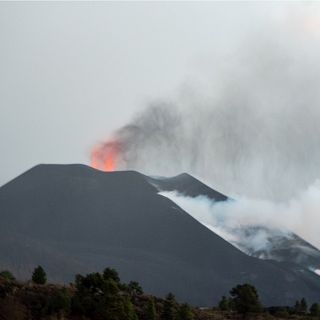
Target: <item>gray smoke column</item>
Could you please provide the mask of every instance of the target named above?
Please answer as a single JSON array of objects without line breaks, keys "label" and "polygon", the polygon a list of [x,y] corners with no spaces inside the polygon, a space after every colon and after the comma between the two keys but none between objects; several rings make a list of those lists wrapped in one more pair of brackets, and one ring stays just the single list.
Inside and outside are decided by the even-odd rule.
[{"label": "gray smoke column", "polygon": [[[179,97],[166,101],[154,103],[139,114],[128,124],[116,131],[110,140],[101,143],[95,150],[110,150],[109,146],[116,142],[116,169],[121,170],[134,169],[147,174],[169,176],[185,172],[192,174],[217,189],[229,195],[238,195],[273,200],[287,200],[305,189],[320,177],[320,56],[319,37],[305,27],[281,29],[269,26],[259,31],[259,36],[251,34],[246,43],[227,51],[216,52],[212,57],[207,69],[209,76],[195,79]],[[103,164],[110,155],[110,151],[98,153],[100,158],[98,169],[105,169]]]}]

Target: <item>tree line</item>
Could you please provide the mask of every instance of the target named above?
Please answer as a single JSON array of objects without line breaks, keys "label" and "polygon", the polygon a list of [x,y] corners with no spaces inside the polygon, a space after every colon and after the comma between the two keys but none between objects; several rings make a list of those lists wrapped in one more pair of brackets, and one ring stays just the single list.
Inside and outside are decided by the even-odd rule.
[{"label": "tree line", "polygon": [[293,315],[304,317],[308,316],[320,319],[320,304],[315,303],[308,307],[307,302],[304,298],[298,301],[291,307],[276,307],[264,308],[260,300],[259,295],[255,287],[249,284],[238,285],[231,289],[228,296],[223,296],[217,307],[210,308],[205,310],[193,307],[185,303],[178,303],[173,293],[168,293],[164,299],[145,294],[139,283],[135,281],[127,283],[122,283],[116,269],[106,268],[102,273],[96,272],[85,275],[76,275],[74,283],[67,286],[47,284],[47,276],[45,271],[41,266],[37,266],[32,273],[31,281],[23,283],[17,281],[10,271],[0,271],[0,320],[46,319],[99,320],[189,320],[216,319],[217,313],[230,319],[237,319],[236,315],[266,315],[284,318],[288,318]]}]

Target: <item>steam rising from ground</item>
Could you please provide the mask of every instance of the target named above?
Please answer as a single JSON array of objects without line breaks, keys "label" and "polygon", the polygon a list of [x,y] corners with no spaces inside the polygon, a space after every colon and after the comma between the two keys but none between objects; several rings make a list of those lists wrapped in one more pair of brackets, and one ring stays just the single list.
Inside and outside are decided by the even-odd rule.
[{"label": "steam rising from ground", "polygon": [[134,118],[132,122],[115,132],[112,138],[101,144],[101,148],[116,142],[121,152],[118,158],[117,169],[134,169],[149,174],[171,176],[183,172],[187,172],[198,177],[215,188],[225,193],[276,200],[286,200],[304,190],[320,177],[320,54],[319,37],[309,30],[311,26],[304,19],[304,24],[299,20],[300,25],[293,20],[285,20],[291,22],[290,28],[280,24],[261,29],[257,35],[253,34],[241,46],[215,52],[208,63],[206,73],[211,75],[197,78],[183,90],[180,96],[171,100],[152,104]]},{"label": "steam rising from ground", "polygon": [[[319,232],[320,218],[319,212],[320,204],[320,182],[317,182],[297,197],[285,203],[274,203],[270,201],[253,199],[243,198],[221,202],[214,202],[206,197],[200,196],[194,198],[188,197],[172,192],[161,192],[160,194],[170,199],[195,218],[210,229],[228,241],[243,249],[257,251],[262,250],[268,250],[269,240],[270,234],[273,238],[281,235],[290,238],[292,231],[320,249],[320,242]],[[263,229],[248,234],[244,231],[251,227],[256,227],[260,226],[268,228],[267,232]]]}]

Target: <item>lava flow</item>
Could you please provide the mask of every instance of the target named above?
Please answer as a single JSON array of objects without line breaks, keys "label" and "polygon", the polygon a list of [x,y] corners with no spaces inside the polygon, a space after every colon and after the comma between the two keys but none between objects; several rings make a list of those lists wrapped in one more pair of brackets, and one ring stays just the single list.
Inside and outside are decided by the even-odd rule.
[{"label": "lava flow", "polygon": [[120,144],[117,142],[112,141],[95,147],[92,152],[91,155],[91,166],[96,169],[109,172],[111,171],[115,171],[117,168],[117,163],[119,155],[120,148]]}]

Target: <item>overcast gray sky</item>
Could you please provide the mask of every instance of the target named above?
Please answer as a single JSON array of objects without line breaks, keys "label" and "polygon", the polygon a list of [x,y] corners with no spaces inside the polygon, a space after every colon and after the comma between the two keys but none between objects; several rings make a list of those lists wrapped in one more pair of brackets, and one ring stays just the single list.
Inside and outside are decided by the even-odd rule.
[{"label": "overcast gray sky", "polygon": [[206,62],[214,51],[221,48],[234,48],[236,43],[244,41],[249,31],[276,19],[281,19],[287,10],[300,6],[299,2],[288,4],[271,2],[259,3],[250,2],[176,3],[162,2],[124,3],[62,3],[18,3],[0,2],[0,9],[0,168],[0,185],[38,163],[88,163],[91,146],[108,136],[112,131],[126,123],[139,110],[151,101],[174,95],[198,73],[206,70]]}]

